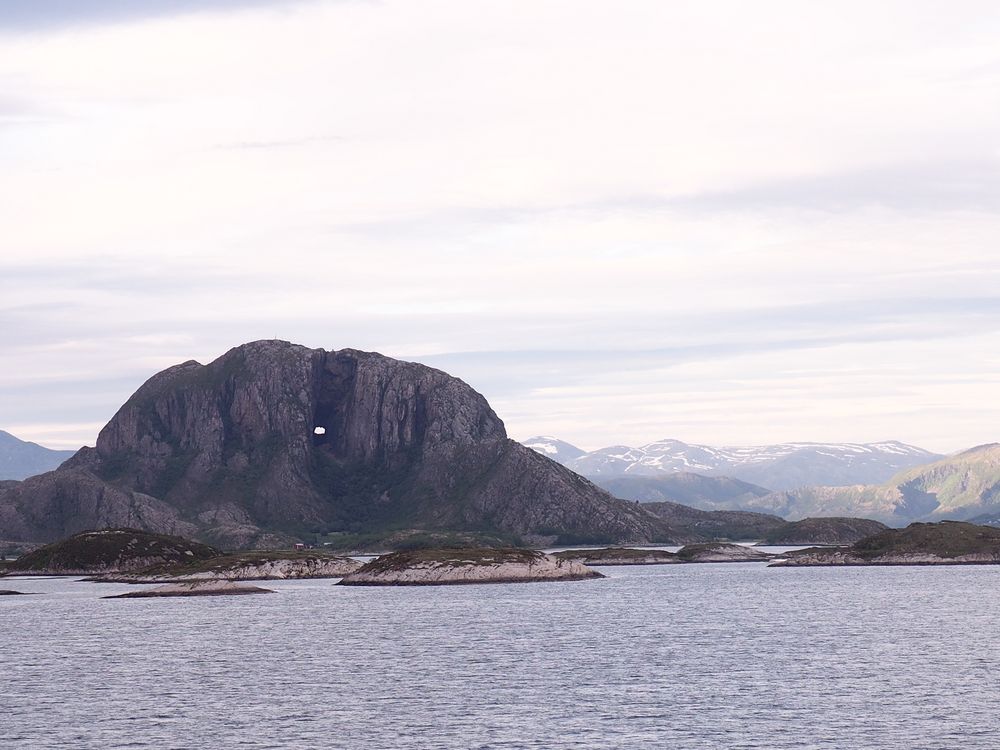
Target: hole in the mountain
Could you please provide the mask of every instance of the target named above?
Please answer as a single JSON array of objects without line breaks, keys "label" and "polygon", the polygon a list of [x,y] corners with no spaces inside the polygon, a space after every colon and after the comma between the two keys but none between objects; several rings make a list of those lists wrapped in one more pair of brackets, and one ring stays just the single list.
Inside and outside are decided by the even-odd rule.
[{"label": "hole in the mountain", "polygon": [[319,435],[317,436],[325,435],[326,433],[326,428],[321,426],[316,426],[313,431],[314,435]]}]

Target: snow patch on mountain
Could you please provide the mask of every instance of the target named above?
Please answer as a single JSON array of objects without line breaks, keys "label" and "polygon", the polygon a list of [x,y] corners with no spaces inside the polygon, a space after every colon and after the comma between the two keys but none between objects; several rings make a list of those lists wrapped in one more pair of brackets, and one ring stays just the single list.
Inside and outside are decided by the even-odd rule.
[{"label": "snow patch on mountain", "polygon": [[638,447],[618,445],[587,452],[552,437],[531,438],[524,444],[592,479],[632,475],[653,476],[683,472],[692,472],[710,476],[726,476],[779,490],[815,485],[836,486],[879,483],[887,480],[899,471],[939,460],[940,455],[897,441],[869,443],[837,443],[795,442],[758,446],[727,446],[717,447],[686,443],[673,439],[660,440]]}]

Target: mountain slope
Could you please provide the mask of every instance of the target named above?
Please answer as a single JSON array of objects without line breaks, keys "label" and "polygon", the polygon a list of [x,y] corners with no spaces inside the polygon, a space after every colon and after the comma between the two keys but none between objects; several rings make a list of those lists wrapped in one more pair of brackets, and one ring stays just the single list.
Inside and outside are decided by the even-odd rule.
[{"label": "mountain slope", "polygon": [[525,446],[561,464],[566,465],[570,461],[584,455],[585,451],[569,443],[550,436],[536,436],[520,442]]},{"label": "mountain slope", "polygon": [[629,476],[593,479],[595,483],[617,497],[644,503],[657,502],[673,502],[708,511],[721,510],[743,510],[756,498],[771,494],[771,490],[727,477],[708,477],[688,472],[655,476]]},{"label": "mountain slope", "polygon": [[761,486],[784,490],[813,485],[836,486],[879,483],[887,480],[901,470],[929,463],[942,457],[919,448],[894,441],[868,444],[848,444],[792,443],[764,446],[726,447],[720,448],[685,443],[675,440],[662,440],[641,447],[613,446],[565,460],[567,467],[591,479],[603,479],[624,476],[659,476],[682,472],[691,472],[707,476],[726,476]]},{"label": "mountain slope", "polygon": [[99,435],[95,448],[84,448],[57,471],[29,479],[0,493],[0,521],[11,539],[48,541],[82,529],[115,525],[197,537],[222,546],[270,546],[277,540],[332,534],[386,534],[403,529],[469,531],[578,540],[669,541],[668,525],[637,505],[616,499],[566,468],[507,438],[503,424],[482,396],[461,381],[433,368],[349,349],[328,352],[278,341],[257,341],[233,349],[207,366],[190,360],[153,376],[125,403]]},{"label": "mountain slope", "polygon": [[75,451],[55,450],[49,449],[31,442],[23,441],[0,429],[0,480],[20,480],[55,469],[62,463],[73,455]]},{"label": "mountain slope", "polygon": [[885,484],[847,487],[809,487],[762,497],[751,503],[754,507],[798,519],[808,515],[849,515],[876,518],[892,525],[903,525],[915,520],[963,520],[981,516],[987,521],[992,515],[1000,515],[1000,444],[990,444],[971,449],[924,466],[900,472]]},{"label": "mountain slope", "polygon": [[852,544],[866,537],[885,531],[887,527],[883,524],[869,519],[830,517],[812,517],[789,523],[770,532],[765,538],[766,543],[777,545],[826,544],[833,545]]},{"label": "mountain slope", "polygon": [[740,511],[705,511],[674,502],[653,502],[643,506],[661,518],[677,530],[677,535],[685,543],[723,539],[736,540],[760,540],[788,525],[784,519],[770,514]]}]

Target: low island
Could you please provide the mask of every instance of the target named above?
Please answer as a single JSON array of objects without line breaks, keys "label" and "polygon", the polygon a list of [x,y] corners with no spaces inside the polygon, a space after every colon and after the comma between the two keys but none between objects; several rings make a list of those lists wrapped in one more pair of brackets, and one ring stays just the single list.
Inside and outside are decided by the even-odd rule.
[{"label": "low island", "polygon": [[271,590],[255,586],[240,585],[231,581],[196,581],[192,582],[167,584],[150,589],[145,589],[122,594],[103,597],[105,599],[125,599],[179,597],[212,596],[245,595],[252,594],[275,593]]},{"label": "low island", "polygon": [[558,559],[574,561],[587,565],[617,566],[634,565],[668,564],[684,562],[675,553],[664,550],[614,547],[610,548],[565,550],[551,554]]},{"label": "low island", "polygon": [[359,561],[322,550],[249,551],[225,553],[207,545],[179,537],[157,534],[134,529],[109,529],[83,532],[35,550],[9,563],[5,570],[7,575],[84,575],[97,582],[140,583],[167,583],[319,578],[339,578],[362,567]]},{"label": "low island", "polygon": [[955,521],[943,521],[938,523],[914,523],[903,529],[889,529],[865,538],[848,547],[838,548],[811,548],[788,553],[783,560],[773,563],[774,567],[882,565],[921,565],[1000,564],[1000,529]]},{"label": "low island", "polygon": [[569,550],[552,553],[559,559],[579,562],[588,565],[616,566],[623,565],[646,565],[717,562],[761,562],[773,559],[773,555],[748,546],[722,542],[708,542],[685,545],[676,553],[655,549],[613,548]]},{"label": "low island", "polygon": [[601,574],[576,561],[562,559],[534,550],[511,548],[473,548],[469,549],[424,549],[396,552],[380,556],[342,579],[338,585],[357,586],[395,586],[565,581],[601,578]]},{"label": "low island", "polygon": [[185,563],[213,558],[222,553],[207,545],[178,537],[125,528],[116,528],[82,532],[39,548],[16,559],[5,568],[8,575],[95,575],[133,571],[153,566]]},{"label": "low island", "polygon": [[351,558],[316,550],[289,550],[285,551],[254,551],[229,553],[202,560],[154,566],[133,572],[121,574],[108,574],[91,579],[101,582],[132,583],[171,583],[197,581],[231,581],[340,578],[359,569],[363,563]]},{"label": "low island", "polygon": [[759,562],[773,559],[773,555],[749,546],[722,542],[707,542],[687,545],[677,552],[678,558],[683,562],[695,563],[724,562]]}]

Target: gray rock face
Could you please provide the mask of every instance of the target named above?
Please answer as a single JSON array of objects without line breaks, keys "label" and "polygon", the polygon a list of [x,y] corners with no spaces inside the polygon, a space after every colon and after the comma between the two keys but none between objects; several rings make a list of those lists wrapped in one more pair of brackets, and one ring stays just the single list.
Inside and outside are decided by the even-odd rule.
[{"label": "gray rock face", "polygon": [[191,536],[197,529],[193,523],[182,520],[177,510],[159,499],[142,493],[119,489],[86,470],[78,469],[65,469],[33,477],[0,491],[0,527],[5,540],[41,542],[54,541],[89,529],[126,527],[143,529],[181,536]]},{"label": "gray rock face", "polygon": [[617,500],[579,476],[507,438],[503,425],[484,398],[463,382],[433,368],[355,350],[325,351],[277,341],[259,341],[235,348],[207,366],[191,361],[162,371],[142,386],[101,431],[95,448],[84,448],[57,471],[32,479],[0,495],[0,517],[6,538],[46,541],[85,526],[126,525],[195,536],[226,546],[265,546],[306,533],[372,533],[410,527],[546,535],[613,541],[670,541],[667,524],[632,504]]}]

